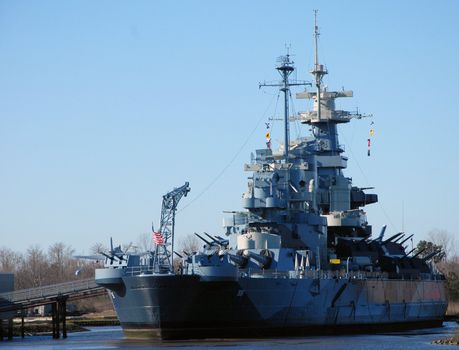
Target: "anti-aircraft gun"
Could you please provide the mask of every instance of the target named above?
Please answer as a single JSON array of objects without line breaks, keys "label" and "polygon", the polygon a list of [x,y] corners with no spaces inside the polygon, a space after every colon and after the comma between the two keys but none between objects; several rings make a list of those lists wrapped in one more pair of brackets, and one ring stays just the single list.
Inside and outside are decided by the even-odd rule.
[{"label": "anti-aircraft gun", "polygon": [[110,238],[110,250],[108,253],[102,252],[99,253],[106,258],[106,265],[113,265],[114,263],[121,264],[124,260],[126,263],[127,259],[124,253],[121,248],[121,245],[114,248],[113,245],[113,240],[114,239]]},{"label": "anti-aircraft gun", "polygon": [[403,244],[413,237],[413,234],[406,236],[404,232],[400,232],[393,235],[386,239],[383,238],[387,226],[383,226],[380,235],[374,240],[357,238],[343,238],[339,239],[336,247],[337,256],[342,259],[352,258],[352,267],[355,269],[371,269],[388,273],[390,277],[400,278],[402,276],[406,278],[410,278],[419,274],[430,273],[431,270],[428,265],[429,260],[441,253],[441,250],[434,251],[422,257],[425,249],[420,250],[413,255],[411,255],[416,249],[406,252],[407,247]]}]

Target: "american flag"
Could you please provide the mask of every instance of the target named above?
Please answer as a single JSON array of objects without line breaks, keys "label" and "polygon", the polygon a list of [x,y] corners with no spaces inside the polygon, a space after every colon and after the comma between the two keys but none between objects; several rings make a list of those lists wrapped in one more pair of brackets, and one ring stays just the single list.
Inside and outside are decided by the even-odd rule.
[{"label": "american flag", "polygon": [[160,232],[159,231],[157,232],[153,232],[153,240],[156,245],[164,245],[165,243],[164,238]]}]

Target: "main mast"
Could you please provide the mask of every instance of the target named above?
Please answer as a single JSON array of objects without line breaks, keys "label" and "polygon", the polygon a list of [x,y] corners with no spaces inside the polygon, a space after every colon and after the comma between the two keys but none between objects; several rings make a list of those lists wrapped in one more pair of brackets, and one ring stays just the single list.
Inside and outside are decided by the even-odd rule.
[{"label": "main mast", "polygon": [[282,81],[283,85],[280,90],[284,93],[284,145],[284,158],[286,163],[288,162],[289,152],[290,137],[289,126],[289,103],[290,89],[289,78],[290,74],[294,71],[293,63],[290,59],[290,55],[288,54],[280,59],[282,64],[276,68],[282,76]]},{"label": "main mast", "polygon": [[289,146],[290,142],[289,121],[289,108],[290,86],[302,86],[311,85],[310,83],[302,81],[290,81],[289,78],[291,74],[295,69],[293,65],[295,63],[290,60],[290,55],[288,52],[287,55],[279,57],[278,60],[279,64],[276,68],[282,77],[282,81],[277,83],[260,83],[258,87],[279,87],[279,90],[283,92],[284,96],[284,159],[285,163],[289,163]]},{"label": "main mast", "polygon": [[323,76],[328,73],[323,65],[319,64],[318,53],[318,38],[320,34],[319,29],[317,23],[317,16],[318,10],[314,10],[314,69],[310,73],[314,75],[315,79],[315,83],[317,91],[316,97],[317,99],[317,116],[320,121],[321,117],[321,83]]}]

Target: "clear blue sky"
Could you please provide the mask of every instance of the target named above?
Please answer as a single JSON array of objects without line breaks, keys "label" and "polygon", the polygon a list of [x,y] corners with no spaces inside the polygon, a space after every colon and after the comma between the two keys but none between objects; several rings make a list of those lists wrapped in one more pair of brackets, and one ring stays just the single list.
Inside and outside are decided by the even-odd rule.
[{"label": "clear blue sky", "polygon": [[[60,241],[70,244],[79,252],[87,252],[94,242],[107,242],[111,235],[116,242],[135,241],[140,233],[149,232],[152,219],[158,225],[162,194],[189,180],[193,191],[180,204],[185,206],[198,195],[227,167],[212,187],[177,216],[177,235],[203,231],[221,234],[222,210],[241,210],[241,194],[245,192],[248,174],[241,171],[253,150],[264,146],[263,121],[238,153],[266,110],[275,92],[258,90],[258,81],[278,79],[274,68],[276,57],[285,53],[285,43],[291,44],[298,71],[298,78],[308,79],[312,61],[313,9],[318,8],[321,32],[320,59],[330,69],[325,81],[330,89],[353,88],[355,98],[341,101],[340,107],[374,114],[375,132],[371,158],[366,156],[366,143],[370,120],[356,121],[343,127],[341,140],[350,159],[347,173],[357,186],[375,186],[381,202],[367,208],[369,219],[377,232],[384,223],[389,223],[389,234],[402,228],[402,205],[405,230],[422,240],[431,229],[445,229],[456,235],[459,191],[458,181],[459,121],[457,109],[459,73],[459,1],[57,1],[1,1],[0,6],[0,245],[23,251],[31,244],[47,245]],[[295,111],[306,110],[305,101],[295,101]],[[273,140],[281,139],[281,126],[276,125]],[[272,107],[262,121],[275,113]]]}]

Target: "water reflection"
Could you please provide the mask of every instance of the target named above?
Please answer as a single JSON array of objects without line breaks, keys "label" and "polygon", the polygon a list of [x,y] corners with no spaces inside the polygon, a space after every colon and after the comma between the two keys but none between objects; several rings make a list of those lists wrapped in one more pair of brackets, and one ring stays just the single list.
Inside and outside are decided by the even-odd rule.
[{"label": "water reflection", "polygon": [[384,334],[366,335],[328,336],[264,339],[218,340],[194,341],[180,341],[156,343],[128,340],[124,338],[120,327],[99,327],[91,328],[89,332],[71,333],[66,340],[53,340],[48,336],[25,337],[25,339],[15,338],[13,342],[6,342],[0,343],[0,349],[14,350],[19,349],[48,350],[52,349],[67,350],[94,349],[94,350],[111,349],[181,349],[204,350],[223,349],[228,350],[235,349],[239,350],[246,349],[275,349],[302,350],[306,349],[323,350],[336,349],[351,350],[372,350],[379,349],[396,350],[453,349],[459,350],[458,346],[438,345],[430,343],[434,340],[449,336],[459,327],[455,322],[446,322],[442,328],[427,329]]}]

